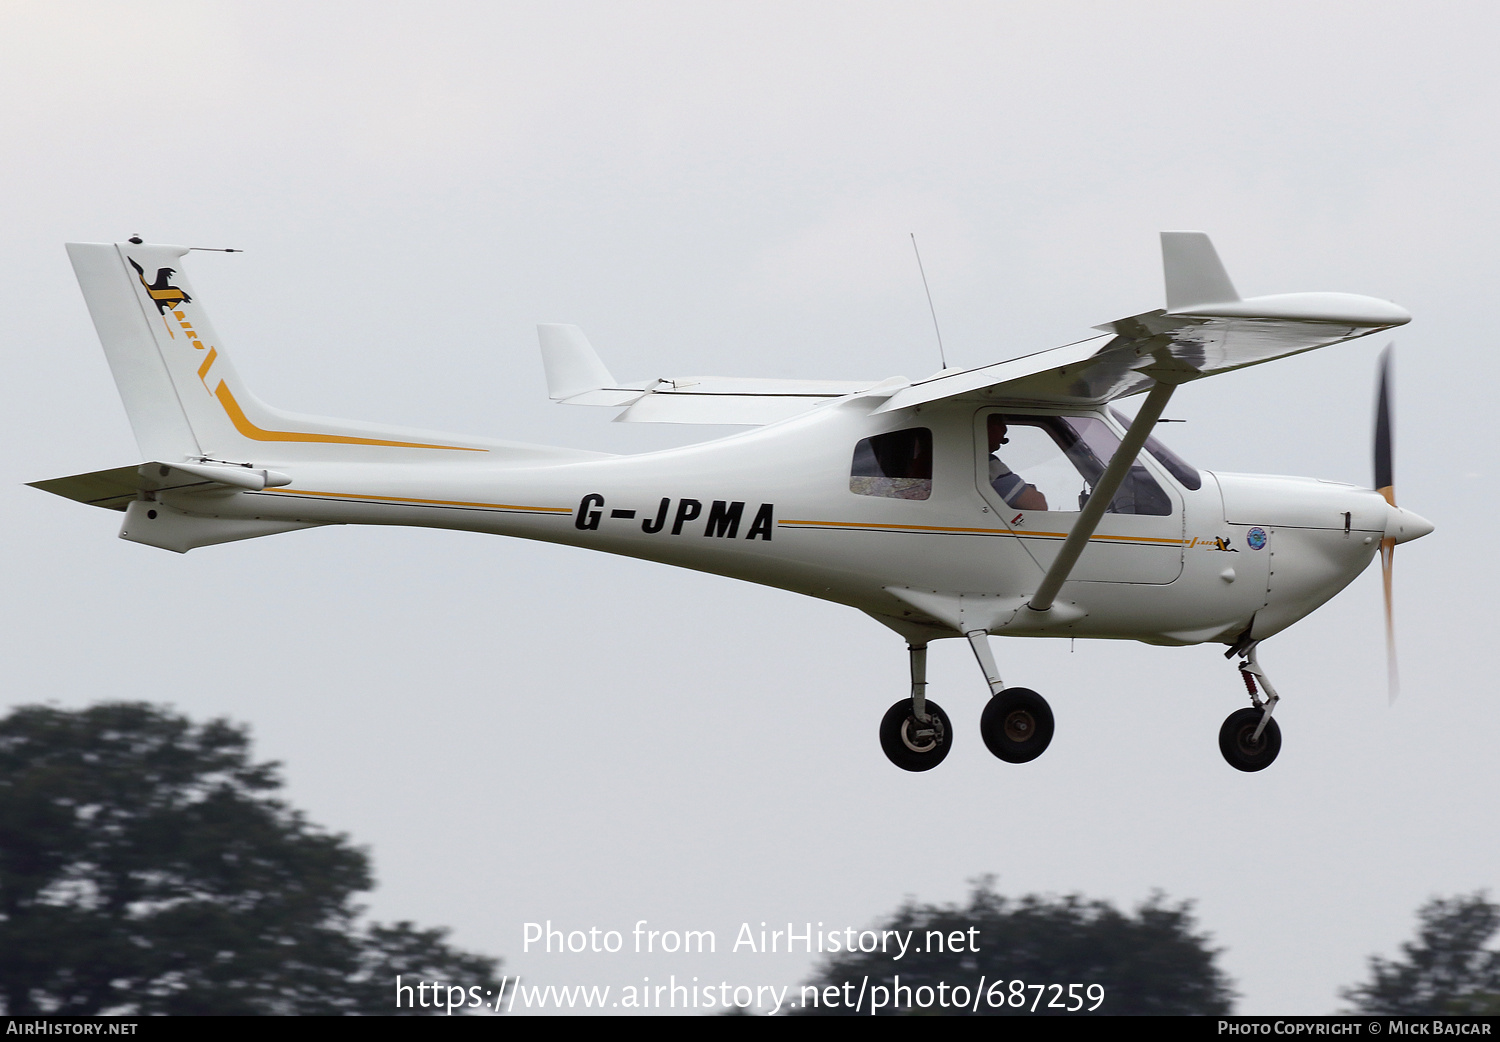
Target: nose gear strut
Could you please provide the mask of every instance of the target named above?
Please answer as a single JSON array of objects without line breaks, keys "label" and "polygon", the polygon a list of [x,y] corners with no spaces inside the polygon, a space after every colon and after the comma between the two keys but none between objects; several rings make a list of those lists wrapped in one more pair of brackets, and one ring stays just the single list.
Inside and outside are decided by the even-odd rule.
[{"label": "nose gear strut", "polygon": [[[1280,698],[1260,664],[1257,655],[1258,640],[1230,648],[1229,655],[1238,653],[1241,658],[1238,668],[1250,698],[1251,708],[1239,710],[1229,716],[1221,727],[1219,739],[1221,752],[1229,764],[1239,770],[1249,772],[1259,771],[1270,765],[1279,753],[1281,742],[1279,725],[1271,716]],[[1257,681],[1266,694],[1262,698],[1257,689]]]}]

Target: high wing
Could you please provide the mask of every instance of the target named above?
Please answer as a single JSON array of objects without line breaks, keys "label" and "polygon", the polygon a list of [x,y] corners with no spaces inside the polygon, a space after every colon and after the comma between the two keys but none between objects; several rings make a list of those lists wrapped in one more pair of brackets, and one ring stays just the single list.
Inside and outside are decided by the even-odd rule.
[{"label": "high wing", "polygon": [[1411,321],[1408,311],[1392,303],[1367,296],[1340,293],[1296,293],[1241,299],[1234,289],[1209,238],[1202,232],[1161,232],[1168,307],[1124,318],[1097,328],[1108,331],[1105,336],[960,373],[941,374],[896,393],[879,411],[889,411],[976,392],[998,401],[1066,406],[1095,405],[1148,390],[1157,380],[1182,383],[1345,341]]},{"label": "high wing", "polygon": [[1340,293],[1298,293],[1240,299],[1206,233],[1190,231],[1161,232],[1167,306],[1102,325],[1103,336],[974,369],[945,371],[920,381],[792,381],[709,377],[616,384],[576,326],[539,326],[552,398],[566,403],[629,407],[617,420],[634,421],[745,424],[770,424],[844,395],[889,393],[879,412],[887,412],[949,398],[981,395],[997,403],[1060,406],[1093,406],[1149,390],[1157,381],[1178,384],[1345,341],[1409,322],[1411,314],[1393,303],[1365,296]]},{"label": "high wing", "polygon": [[[550,397],[559,403],[608,407],[628,406],[615,422],[658,422],[763,425],[783,420],[823,403],[870,389],[882,382],[877,380],[855,381],[799,380],[725,377],[682,377],[623,383],[616,381],[577,326],[545,323],[538,328]],[[908,381],[898,380],[892,387],[905,387]]]}]

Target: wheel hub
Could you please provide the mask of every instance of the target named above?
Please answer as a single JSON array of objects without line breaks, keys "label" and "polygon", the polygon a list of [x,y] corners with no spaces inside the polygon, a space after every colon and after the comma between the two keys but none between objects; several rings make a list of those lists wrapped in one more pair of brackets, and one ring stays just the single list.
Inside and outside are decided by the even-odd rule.
[{"label": "wheel hub", "polygon": [[903,723],[901,730],[901,738],[904,745],[913,752],[922,753],[931,752],[942,739],[943,731],[940,721],[934,716],[930,716],[929,721],[924,723],[912,716]]},{"label": "wheel hub", "polygon": [[1016,742],[1023,742],[1031,738],[1035,730],[1035,722],[1030,712],[1026,710],[1016,710],[1006,716],[1003,727],[1005,735],[1009,740]]}]

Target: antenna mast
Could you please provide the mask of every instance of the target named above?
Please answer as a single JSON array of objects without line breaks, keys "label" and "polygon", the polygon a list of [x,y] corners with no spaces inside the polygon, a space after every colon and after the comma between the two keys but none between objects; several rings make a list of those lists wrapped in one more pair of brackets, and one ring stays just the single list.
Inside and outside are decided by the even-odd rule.
[{"label": "antenna mast", "polygon": [[940,359],[943,369],[948,369],[940,330],[924,268],[922,264],[914,232],[910,236],[929,305],[929,309],[931,313],[940,353]]}]

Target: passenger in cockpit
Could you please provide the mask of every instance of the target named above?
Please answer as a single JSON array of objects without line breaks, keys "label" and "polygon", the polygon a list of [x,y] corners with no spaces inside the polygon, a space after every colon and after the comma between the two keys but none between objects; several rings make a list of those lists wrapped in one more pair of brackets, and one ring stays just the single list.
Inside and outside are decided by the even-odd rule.
[{"label": "passenger in cockpit", "polygon": [[1046,498],[1034,485],[1026,483],[1021,477],[1013,472],[995,454],[1001,446],[1008,443],[1007,426],[1001,415],[990,415],[987,422],[988,443],[990,456],[989,463],[989,476],[992,487],[1009,506],[1023,510],[1049,510]]}]

